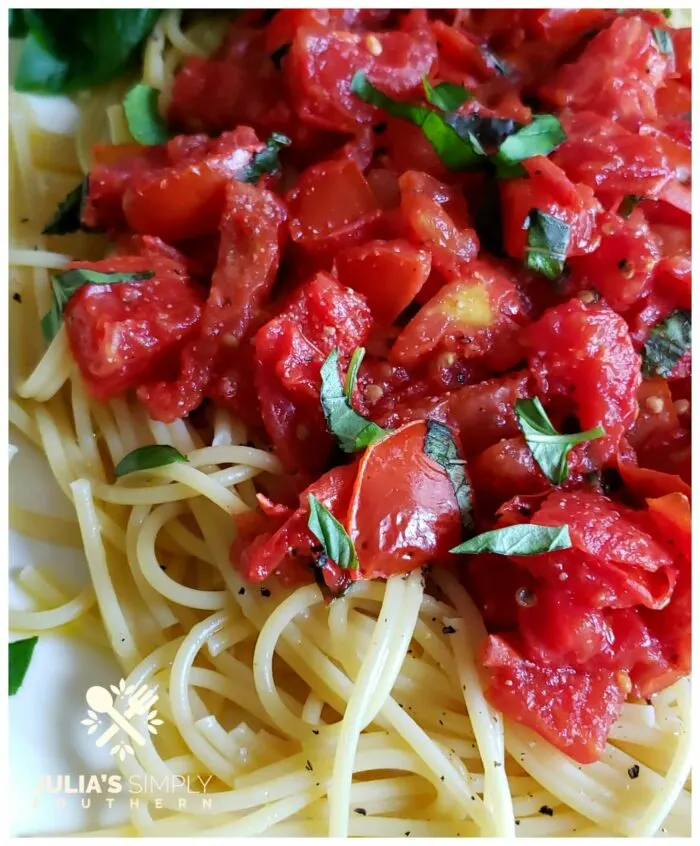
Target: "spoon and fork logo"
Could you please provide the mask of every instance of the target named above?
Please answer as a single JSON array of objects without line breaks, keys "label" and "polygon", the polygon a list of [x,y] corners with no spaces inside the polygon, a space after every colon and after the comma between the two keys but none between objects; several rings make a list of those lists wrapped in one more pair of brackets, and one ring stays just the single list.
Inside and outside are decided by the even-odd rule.
[{"label": "spoon and fork logo", "polygon": [[[110,689],[100,686],[90,687],[86,693],[86,700],[88,707],[88,717],[80,722],[88,727],[88,735],[95,733],[102,724],[101,713],[112,721],[97,738],[96,745],[101,748],[116,737],[117,741],[110,749],[110,754],[118,756],[121,761],[125,760],[127,754],[134,754],[133,744],[140,746],[145,745],[145,736],[130,722],[134,717],[147,715],[146,725],[149,733],[156,735],[158,726],[164,723],[157,716],[157,710],[152,707],[158,699],[156,688],[144,684],[138,689],[133,685],[127,686],[125,680],[121,679],[118,686],[110,685]],[[122,705],[123,711],[116,706]]]}]

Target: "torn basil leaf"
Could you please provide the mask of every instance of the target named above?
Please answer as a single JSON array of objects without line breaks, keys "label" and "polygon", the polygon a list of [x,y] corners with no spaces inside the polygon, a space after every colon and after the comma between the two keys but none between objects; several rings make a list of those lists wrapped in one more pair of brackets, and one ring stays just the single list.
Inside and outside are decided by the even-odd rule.
[{"label": "torn basil leaf", "polygon": [[525,263],[527,268],[543,275],[553,281],[559,278],[563,271],[570,239],[570,229],[569,224],[537,209],[531,209],[524,226],[528,232]]},{"label": "torn basil leaf", "polygon": [[38,637],[34,636],[26,639],[15,641],[9,644],[8,677],[8,685],[9,695],[12,696],[16,694],[20,688],[24,680],[32,658],[34,650],[38,641]]},{"label": "torn basil leaf", "polygon": [[114,477],[118,478],[131,473],[165,466],[175,463],[188,462],[187,458],[174,447],[170,445],[147,445],[136,449],[127,454],[119,461],[114,470]]},{"label": "torn basil leaf", "polygon": [[531,556],[571,548],[572,545],[568,525],[544,526],[533,524],[516,524],[480,534],[452,549],[451,553],[462,554],[471,554],[490,553],[511,556]]},{"label": "torn basil leaf", "polygon": [[352,400],[352,395],[356,382],[360,366],[365,354],[365,349],[362,347],[357,347],[354,351],[351,357],[346,376],[344,387],[344,394],[349,404]]},{"label": "torn basil leaf", "polygon": [[668,377],[682,358],[691,347],[692,324],[691,311],[683,309],[678,309],[656,324],[651,330],[644,346],[642,354],[642,371],[644,376],[648,378],[656,376]]},{"label": "torn basil leaf", "polygon": [[265,149],[255,154],[251,162],[238,177],[241,181],[256,184],[265,173],[273,173],[280,170],[279,153],[282,148],[290,145],[291,141],[288,137],[280,133],[273,132],[267,140]]},{"label": "torn basil leaf", "polygon": [[463,103],[473,98],[472,94],[462,86],[444,82],[433,87],[428,81],[425,76],[423,79],[423,85],[427,101],[442,110],[448,112],[456,111]]},{"label": "torn basil leaf", "polygon": [[624,219],[629,218],[635,208],[644,198],[643,196],[631,194],[625,195],[618,209],[618,215]]},{"label": "torn basil leaf", "polygon": [[566,135],[557,116],[547,114],[534,115],[531,123],[522,126],[510,134],[503,140],[494,159],[497,168],[507,168],[526,159],[541,155],[547,156],[566,140]]},{"label": "torn basil leaf", "polygon": [[473,529],[473,503],[471,486],[466,473],[466,463],[460,457],[450,428],[437,421],[426,420],[427,429],[423,449],[426,455],[444,468],[452,484],[460,511],[462,524],[465,529],[469,530]]},{"label": "torn basil leaf", "polygon": [[308,528],[320,543],[326,556],[342,569],[359,569],[359,563],[353,542],[342,525],[332,514],[313,494],[308,494],[309,509]]},{"label": "torn basil leaf", "polygon": [[89,284],[99,284],[103,285],[123,283],[132,283],[148,280],[154,276],[154,271],[123,273],[106,273],[88,269],[78,268],[51,275],[51,282],[53,298],[50,310],[42,319],[41,324],[42,335],[47,343],[51,343],[63,324],[63,314],[65,306],[73,295],[82,287]]},{"label": "torn basil leaf", "polygon": [[338,368],[339,351],[335,347],[327,357],[321,369],[321,381],[320,400],[329,430],[336,438],[342,450],[348,453],[357,452],[385,436],[388,432],[360,415],[353,409],[350,401],[358,368],[362,357],[355,351],[348,374],[345,387],[341,381]]},{"label": "torn basil leaf", "polygon": [[79,185],[68,194],[58,205],[53,215],[42,231],[43,235],[63,235],[72,233],[79,230],[88,231],[81,225],[81,217],[84,204],[89,188],[89,175],[86,175]]},{"label": "torn basil leaf", "polygon": [[515,414],[528,446],[535,460],[549,481],[556,485],[562,484],[568,476],[568,455],[574,445],[596,439],[605,436],[605,430],[600,426],[583,432],[571,434],[561,434],[553,427],[539,398],[516,400],[514,407]]},{"label": "torn basil leaf", "polygon": [[158,109],[158,103],[159,93],[156,89],[144,84],[137,84],[129,90],[124,99],[123,104],[124,113],[130,134],[139,143],[143,145],[157,145],[166,143],[170,137],[166,123]]}]

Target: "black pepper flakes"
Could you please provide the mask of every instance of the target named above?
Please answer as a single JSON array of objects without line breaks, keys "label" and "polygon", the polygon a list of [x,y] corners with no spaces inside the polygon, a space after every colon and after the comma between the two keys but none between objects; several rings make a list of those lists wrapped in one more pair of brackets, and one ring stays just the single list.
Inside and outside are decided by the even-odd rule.
[{"label": "black pepper flakes", "polygon": [[411,833],[410,831],[406,831],[404,834],[404,836],[409,837]]},{"label": "black pepper flakes", "polygon": [[238,592],[239,595],[244,595],[246,591],[245,587],[241,587]]},{"label": "black pepper flakes", "polygon": [[317,735],[319,735],[320,731],[316,729],[312,729],[312,734]]},{"label": "black pepper flakes", "polygon": [[539,813],[551,817],[554,815],[554,810],[550,807],[546,805],[542,805],[539,810]]},{"label": "black pepper flakes", "polygon": [[18,303],[22,304],[22,299],[21,295],[17,292],[16,291],[13,295],[13,300]]},{"label": "black pepper flakes", "polygon": [[313,771],[313,766],[310,761],[311,760],[307,760],[305,765],[305,769],[310,772]]},{"label": "black pepper flakes", "polygon": [[635,764],[628,769],[628,775],[630,779],[637,779],[640,773],[640,768],[639,764]]},{"label": "black pepper flakes", "polygon": [[444,626],[442,630],[443,634],[448,635],[456,633],[456,629],[453,626],[449,625],[448,626]]},{"label": "black pepper flakes", "polygon": [[367,814],[366,810],[363,808],[355,808],[354,811],[357,814],[364,816],[368,815]]},{"label": "black pepper flakes", "polygon": [[515,825],[520,825],[520,820],[515,819],[517,820],[515,820]]},{"label": "black pepper flakes", "polygon": [[268,588],[264,587],[260,589],[260,592],[263,597],[268,598],[271,596],[271,592]]}]

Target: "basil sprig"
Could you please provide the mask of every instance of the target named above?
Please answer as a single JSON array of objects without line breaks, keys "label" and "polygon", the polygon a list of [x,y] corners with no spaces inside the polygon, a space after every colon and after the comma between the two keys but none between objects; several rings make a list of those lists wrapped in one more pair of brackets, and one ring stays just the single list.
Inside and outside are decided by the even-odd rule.
[{"label": "basil sprig", "polygon": [[571,548],[572,544],[568,525],[546,526],[533,524],[517,524],[499,529],[488,531],[472,538],[451,550],[454,554],[471,554],[490,553],[509,556],[529,556]]},{"label": "basil sprig", "polygon": [[288,137],[280,133],[273,132],[267,140],[265,149],[255,154],[251,162],[238,177],[241,181],[256,184],[265,173],[272,173],[278,171],[280,167],[279,156],[279,152],[282,148],[290,145],[291,141]]},{"label": "basil sprig", "polygon": [[137,84],[129,90],[124,99],[123,104],[124,113],[130,134],[139,143],[143,145],[157,145],[166,143],[170,137],[166,123],[158,109],[158,101],[159,93],[156,89],[144,84]]},{"label": "basil sprig", "polygon": [[359,569],[359,563],[353,542],[344,527],[333,515],[313,494],[308,494],[309,509],[308,528],[320,543],[326,556],[342,569]]},{"label": "basil sprig", "polygon": [[677,364],[691,347],[692,333],[692,320],[690,310],[678,309],[673,312],[666,318],[658,322],[651,330],[644,346],[642,354],[642,371],[644,376],[648,378],[656,376],[668,377],[672,372]]},{"label": "basil sprig", "polygon": [[20,688],[23,682],[30,664],[34,650],[38,641],[38,637],[34,636],[26,639],[15,641],[9,644],[8,679],[9,696],[15,695]]},{"label": "basil sprig", "polygon": [[438,421],[426,420],[427,429],[423,448],[426,455],[444,468],[452,484],[460,511],[461,519],[463,527],[468,530],[473,528],[473,499],[471,486],[465,470],[465,462],[460,457],[451,430],[446,426]]},{"label": "basil sprig", "polygon": [[170,445],[147,445],[135,449],[124,456],[117,464],[114,470],[114,476],[117,478],[134,472],[161,467],[180,462],[188,463],[188,459],[174,447]]},{"label": "basil sprig", "polygon": [[46,235],[61,235],[73,233],[79,230],[88,231],[81,223],[82,210],[89,190],[89,177],[87,174],[79,185],[68,194],[58,205],[53,215],[42,231]]},{"label": "basil sprig", "polygon": [[533,208],[529,213],[524,226],[528,231],[525,263],[527,268],[541,274],[553,281],[559,278],[563,271],[570,239],[570,225],[549,214]]},{"label": "basil sprig", "polygon": [[535,155],[547,155],[566,138],[558,118],[552,115],[536,115],[531,124],[524,126],[510,119],[486,118],[477,115],[458,115],[456,110],[473,95],[465,89],[449,83],[441,83],[434,87],[424,78],[423,85],[428,103],[437,107],[437,111],[426,106],[396,101],[369,83],[364,71],[356,71],[351,83],[351,90],[365,102],[382,109],[392,116],[407,120],[419,126],[447,168],[454,170],[466,170],[486,165],[490,161],[495,165],[500,178],[523,174],[517,167],[518,163]]},{"label": "basil sprig", "polygon": [[561,434],[554,428],[538,398],[516,400],[514,407],[515,414],[528,446],[535,460],[549,481],[557,485],[563,483],[568,475],[568,456],[573,446],[583,442],[594,440],[605,435],[605,430],[600,426],[583,432],[571,434]]},{"label": "basil sprig", "polygon": [[351,404],[351,397],[360,364],[365,350],[359,347],[354,352],[348,372],[345,387],[341,381],[338,368],[339,351],[335,347],[326,359],[321,369],[321,379],[320,400],[329,430],[336,438],[342,450],[348,453],[359,451],[385,436],[387,432],[376,424],[368,420],[355,411]]},{"label": "basil sprig", "polygon": [[11,36],[25,38],[12,85],[19,91],[52,94],[72,93],[105,83],[123,73],[138,57],[139,49],[153,28],[162,11],[153,9],[76,9],[14,9],[11,24]]},{"label": "basil sprig", "polygon": [[53,299],[49,312],[42,318],[41,325],[42,334],[46,342],[50,343],[58,333],[63,323],[63,314],[65,306],[73,295],[82,287],[89,284],[107,285],[121,283],[131,283],[144,281],[151,278],[155,275],[153,271],[122,273],[105,273],[88,269],[79,268],[52,275],[51,280]]}]

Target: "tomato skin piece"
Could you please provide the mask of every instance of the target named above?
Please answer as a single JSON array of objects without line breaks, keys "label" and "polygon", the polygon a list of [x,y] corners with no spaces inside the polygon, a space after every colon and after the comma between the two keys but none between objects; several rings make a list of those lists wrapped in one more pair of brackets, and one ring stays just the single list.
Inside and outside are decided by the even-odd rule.
[{"label": "tomato skin piece", "polygon": [[417,249],[404,240],[385,241],[375,240],[361,245],[347,248],[336,255],[335,270],[340,282],[365,296],[375,319],[381,324],[391,324],[413,300],[429,276],[431,263],[430,255],[425,250]]},{"label": "tomato skin piece", "polygon": [[357,70],[365,70],[369,80],[387,94],[396,97],[420,90],[422,77],[429,73],[437,55],[434,41],[429,32],[373,32],[382,50],[376,55],[370,51],[366,35],[355,33],[298,29],[288,55],[287,68],[291,102],[303,122],[336,131],[352,132],[358,124],[373,122],[381,112],[353,94],[350,89],[350,81]]},{"label": "tomato skin piece", "polygon": [[202,311],[203,294],[191,281],[181,264],[164,257],[117,256],[94,262],[73,262],[67,269],[84,268],[105,273],[117,272],[134,273],[152,270],[154,278],[141,282],[106,285],[85,285],[72,296],[64,310],[65,325],[71,351],[91,395],[102,402],[120,396],[126,391],[170,369],[180,349],[197,330]]},{"label": "tomato skin piece", "polygon": [[619,684],[615,672],[604,668],[580,669],[573,666],[546,667],[540,666],[524,658],[508,638],[491,635],[487,640],[482,655],[483,663],[490,675],[486,696],[490,703],[501,712],[534,730],[550,743],[581,764],[591,763],[599,759],[603,752],[608,734],[620,712],[626,696]]},{"label": "tomato skin piece", "polygon": [[393,574],[411,571],[430,562],[443,563],[450,561],[450,550],[461,542],[462,528],[460,511],[452,484],[444,468],[424,453],[424,444],[428,428],[424,421],[416,421],[407,424],[366,449],[360,460],[347,520],[348,532],[356,547],[362,578],[387,578]]},{"label": "tomato skin piece", "polygon": [[516,340],[520,330],[520,324],[525,322],[522,305],[514,284],[503,270],[490,263],[480,260],[469,263],[459,279],[444,286],[407,325],[392,348],[390,356],[391,360],[404,366],[412,366],[434,351],[439,349],[452,350],[464,359],[483,358],[495,369],[506,369],[523,357]]},{"label": "tomato skin piece", "polygon": [[[636,451],[655,433],[668,433],[676,430],[679,424],[677,412],[673,403],[673,398],[667,381],[660,377],[644,378],[638,392],[639,413],[633,425],[626,433],[626,440]],[[661,400],[662,406],[658,411],[657,400]],[[648,403],[649,399],[652,403],[651,409]]]},{"label": "tomato skin piece", "polygon": [[655,42],[650,25],[638,17],[625,18],[617,17],[609,27],[594,37],[575,62],[560,67],[553,79],[540,88],[539,95],[555,108],[573,107],[577,110],[591,110],[617,121],[634,131],[643,120],[654,120],[657,116],[654,100],[655,92],[663,82],[668,69],[667,62]]},{"label": "tomato skin piece", "polygon": [[509,256],[518,259],[525,259],[528,234],[525,224],[532,209],[548,214],[568,224],[571,229],[566,256],[575,256],[594,251],[599,245],[600,238],[597,225],[597,216],[601,208],[589,187],[585,185],[574,185],[562,170],[545,157],[537,156],[521,162],[529,176],[504,180],[500,180],[499,185],[503,223],[504,245]]},{"label": "tomato skin piece", "polygon": [[681,555],[690,561],[691,553],[691,533],[692,527],[689,497],[679,492],[675,492],[659,497],[647,499],[650,519],[658,527],[659,533],[665,540],[670,540]]},{"label": "tomato skin piece", "polygon": [[366,240],[376,228],[382,212],[365,178],[355,162],[350,160],[338,160],[320,163],[307,169],[287,196],[289,212],[289,229],[292,240],[306,251],[333,255],[339,249]]},{"label": "tomato skin piece", "polygon": [[535,461],[523,437],[519,436],[501,440],[471,458],[469,467],[479,494],[480,504],[493,512],[507,500],[518,495],[533,495],[547,490],[551,485]]},{"label": "tomato skin piece", "polygon": [[616,445],[622,435],[634,421],[638,412],[637,393],[641,380],[640,360],[632,345],[626,324],[615,312],[601,304],[586,306],[576,298],[567,303],[551,308],[537,321],[524,330],[524,342],[528,348],[530,370],[538,386],[538,393],[546,407],[551,403],[569,408],[572,403],[583,431],[602,424],[606,433],[605,443]]}]

